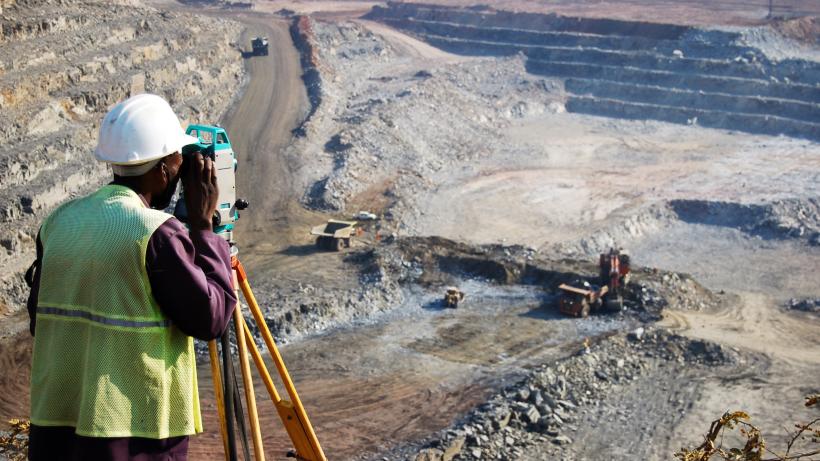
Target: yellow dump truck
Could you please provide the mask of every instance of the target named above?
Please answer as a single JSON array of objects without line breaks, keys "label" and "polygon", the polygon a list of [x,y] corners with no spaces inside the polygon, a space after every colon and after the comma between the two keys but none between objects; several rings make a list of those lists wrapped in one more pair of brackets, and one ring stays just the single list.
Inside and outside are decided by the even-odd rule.
[{"label": "yellow dump truck", "polygon": [[443,300],[444,306],[450,308],[457,308],[460,302],[464,301],[465,295],[462,291],[455,287],[447,287]]},{"label": "yellow dump truck", "polygon": [[334,251],[340,251],[345,247],[351,247],[351,239],[355,236],[361,235],[361,230],[358,226],[358,222],[352,221],[328,220],[326,224],[313,227],[310,234],[316,236],[315,241],[317,248]]}]

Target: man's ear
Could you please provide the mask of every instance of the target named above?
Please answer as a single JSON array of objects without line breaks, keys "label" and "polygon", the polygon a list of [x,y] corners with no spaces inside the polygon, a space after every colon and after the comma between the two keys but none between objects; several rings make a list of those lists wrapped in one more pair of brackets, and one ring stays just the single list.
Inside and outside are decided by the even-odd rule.
[{"label": "man's ear", "polygon": [[170,172],[168,167],[163,159],[158,162],[157,167],[159,171],[160,177],[164,182],[166,186],[170,183]]}]

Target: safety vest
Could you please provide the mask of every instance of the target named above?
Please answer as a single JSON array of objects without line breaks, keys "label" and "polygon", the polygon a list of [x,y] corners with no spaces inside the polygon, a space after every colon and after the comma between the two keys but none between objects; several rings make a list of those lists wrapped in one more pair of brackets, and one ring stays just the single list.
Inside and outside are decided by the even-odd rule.
[{"label": "safety vest", "polygon": [[40,230],[43,252],[31,377],[31,422],[40,426],[73,426],[79,435],[93,437],[140,437],[158,439],[202,432],[193,341],[172,324],[153,298],[146,268],[146,250],[151,234],[172,215],[148,208],[134,191],[124,186],[106,185],[92,195],[65,203],[46,219]]}]

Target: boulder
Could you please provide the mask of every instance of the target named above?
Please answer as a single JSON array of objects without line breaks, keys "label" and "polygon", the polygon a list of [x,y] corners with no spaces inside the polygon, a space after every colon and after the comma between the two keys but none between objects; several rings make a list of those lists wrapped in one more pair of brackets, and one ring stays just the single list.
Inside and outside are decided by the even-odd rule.
[{"label": "boulder", "polygon": [[415,461],[443,461],[444,452],[438,449],[432,448],[428,448],[420,451],[415,457]]}]

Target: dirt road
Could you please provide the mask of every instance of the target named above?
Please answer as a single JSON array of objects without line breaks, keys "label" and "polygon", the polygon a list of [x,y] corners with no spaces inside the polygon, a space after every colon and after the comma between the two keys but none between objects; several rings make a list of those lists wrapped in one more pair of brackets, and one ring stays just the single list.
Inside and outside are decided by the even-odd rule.
[{"label": "dirt road", "polygon": [[666,311],[661,326],[676,330],[685,336],[713,341],[739,350],[757,352],[763,366],[750,366],[747,371],[734,379],[707,377],[703,382],[702,398],[692,401],[689,412],[673,430],[670,439],[669,450],[677,449],[676,443],[681,440],[692,439],[694,434],[703,433],[707,426],[706,422],[717,418],[721,411],[742,409],[750,415],[753,423],[768,429],[766,439],[772,447],[784,447],[788,441],[787,435],[774,429],[790,427],[797,421],[810,420],[817,415],[802,406],[803,399],[817,381],[817,371],[820,360],[820,343],[817,338],[820,324],[816,318],[802,313],[784,313],[769,295],[753,292],[742,293],[737,303],[718,312],[694,312]]},{"label": "dirt road", "polygon": [[397,54],[403,57],[410,57],[414,58],[413,65],[418,66],[420,61],[442,64],[460,62],[470,60],[470,57],[460,56],[441,50],[411,36],[400,32],[395,29],[378,22],[358,18],[355,22],[365,27],[370,31],[382,37],[393,49]]},{"label": "dirt road", "polygon": [[666,318],[658,325],[679,331],[688,336],[720,343],[730,346],[767,354],[776,360],[797,364],[804,364],[817,366],[820,362],[820,340],[815,336],[818,329],[818,321],[810,316],[799,313],[788,315],[777,309],[775,302],[764,294],[749,292],[742,294],[739,303],[720,312],[697,312],[665,311]]},{"label": "dirt road", "polygon": [[284,158],[284,150],[291,142],[291,130],[298,125],[307,112],[308,103],[305,88],[301,80],[301,69],[298,52],[292,44],[287,21],[267,16],[240,15],[236,17],[248,26],[243,36],[245,44],[255,36],[267,36],[271,44],[268,56],[247,57],[246,65],[250,79],[241,99],[223,121],[238,154],[237,195],[250,201],[251,207],[242,214],[241,225],[237,226],[237,239],[245,247],[252,247],[279,236],[273,230],[287,225],[287,206],[296,193],[292,185],[291,163]]}]

